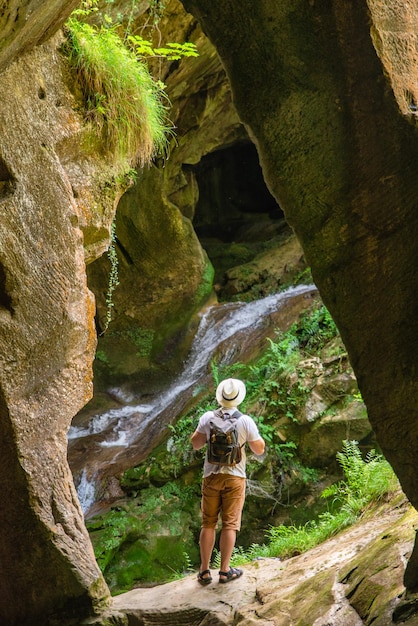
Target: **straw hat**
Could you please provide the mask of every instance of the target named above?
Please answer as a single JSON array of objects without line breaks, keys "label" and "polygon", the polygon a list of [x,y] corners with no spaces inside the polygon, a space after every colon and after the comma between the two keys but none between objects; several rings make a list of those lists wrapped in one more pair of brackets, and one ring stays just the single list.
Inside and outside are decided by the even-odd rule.
[{"label": "straw hat", "polygon": [[227,408],[237,407],[244,399],[246,394],[246,388],[244,383],[237,379],[230,378],[223,381],[218,385],[216,392],[216,398],[219,404],[224,407]]}]

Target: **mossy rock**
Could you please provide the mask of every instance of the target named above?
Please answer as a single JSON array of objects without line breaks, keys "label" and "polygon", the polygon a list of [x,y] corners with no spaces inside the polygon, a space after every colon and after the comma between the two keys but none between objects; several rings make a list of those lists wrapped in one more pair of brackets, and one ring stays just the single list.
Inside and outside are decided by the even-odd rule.
[{"label": "mossy rock", "polygon": [[365,553],[361,553],[344,568],[340,572],[339,581],[346,586],[346,596],[350,597],[350,603],[364,622],[370,624],[375,621],[382,624],[382,611],[387,613],[387,623],[392,622],[391,616],[393,609],[404,590],[403,571],[397,564],[397,557],[403,545],[409,546],[411,532],[417,520],[417,512],[412,508],[392,527],[390,532],[386,532],[375,540]]},{"label": "mossy rock", "polygon": [[[199,458],[195,462],[193,451],[191,445],[188,456],[188,462],[183,458],[183,464],[179,465],[176,461],[176,457],[170,454],[169,446],[170,440],[165,441],[153,451],[152,455],[138,465],[125,471],[121,477],[120,484],[123,490],[128,494],[133,494],[153,485],[156,486],[161,486],[172,480],[178,481],[180,485],[188,484],[189,485],[199,480],[203,463],[203,459]],[[187,484],[183,478],[184,473],[188,473]]]},{"label": "mossy rock", "polygon": [[136,586],[145,586],[183,576],[191,564],[195,565],[198,561],[199,550],[197,541],[191,532],[184,533],[181,527],[178,534],[154,536],[139,539],[122,550],[105,573],[105,577],[110,589],[114,593],[121,593],[129,590]]},{"label": "mossy rock", "polygon": [[191,565],[196,566],[199,558],[198,537],[200,526],[200,481],[186,488],[171,482],[161,488],[153,486],[142,490],[138,497],[122,501],[110,511],[89,520],[87,525],[98,562],[112,592],[117,593],[128,590],[135,586],[154,584],[179,576]]}]

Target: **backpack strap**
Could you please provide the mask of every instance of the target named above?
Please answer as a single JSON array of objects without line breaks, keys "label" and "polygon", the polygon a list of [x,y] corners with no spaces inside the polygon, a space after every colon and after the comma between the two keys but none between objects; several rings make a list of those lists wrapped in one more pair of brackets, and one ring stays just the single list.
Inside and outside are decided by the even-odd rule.
[{"label": "backpack strap", "polygon": [[[214,416],[218,417],[222,419],[225,419],[224,415],[222,412],[221,408],[218,409],[213,411]],[[237,408],[234,412],[234,414],[229,416],[231,420],[232,419],[237,419],[243,415]]]}]

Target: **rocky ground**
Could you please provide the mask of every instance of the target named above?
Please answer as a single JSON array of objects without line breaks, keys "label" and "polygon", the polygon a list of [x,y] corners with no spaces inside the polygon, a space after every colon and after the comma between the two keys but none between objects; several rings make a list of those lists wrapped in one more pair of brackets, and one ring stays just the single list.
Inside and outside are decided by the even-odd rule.
[{"label": "rocky ground", "polygon": [[277,559],[261,559],[244,566],[244,577],[225,586],[217,583],[217,572],[213,571],[214,583],[202,588],[197,582],[195,574],[158,587],[137,589],[113,598],[113,609],[128,616],[129,624],[141,625],[228,626],[357,626],[363,625],[384,626],[407,622],[409,626],[418,625],[418,615],[414,615],[415,598],[406,597],[403,581],[404,568],[412,549],[418,515],[401,494],[390,502],[380,505],[377,510],[337,536],[307,552],[284,561]]}]

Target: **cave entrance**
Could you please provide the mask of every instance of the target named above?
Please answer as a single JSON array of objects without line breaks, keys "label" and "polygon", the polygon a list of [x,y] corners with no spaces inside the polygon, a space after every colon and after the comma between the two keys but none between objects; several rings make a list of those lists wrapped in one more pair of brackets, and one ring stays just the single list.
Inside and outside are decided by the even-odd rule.
[{"label": "cave entrance", "polygon": [[283,213],[265,184],[256,149],[251,142],[239,144],[213,152],[203,157],[194,170],[199,190],[199,197],[193,221],[195,230],[201,240],[215,238],[225,242],[254,240],[254,236],[263,239],[274,231],[273,225],[284,219]]},{"label": "cave entrance", "polygon": [[283,211],[269,191],[264,180],[255,145],[248,141],[215,151],[207,155],[193,168],[199,190],[199,199],[197,203],[193,220],[194,228],[215,269],[215,283],[222,285],[225,279],[225,274],[229,269],[247,263],[270,246],[277,247],[278,241],[289,234],[290,230],[285,221]]}]

